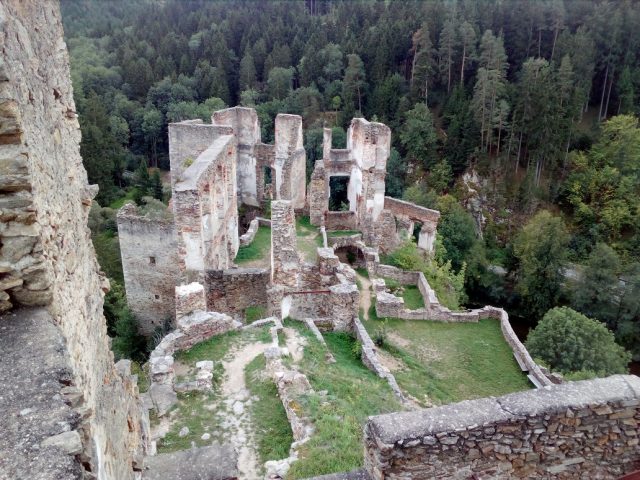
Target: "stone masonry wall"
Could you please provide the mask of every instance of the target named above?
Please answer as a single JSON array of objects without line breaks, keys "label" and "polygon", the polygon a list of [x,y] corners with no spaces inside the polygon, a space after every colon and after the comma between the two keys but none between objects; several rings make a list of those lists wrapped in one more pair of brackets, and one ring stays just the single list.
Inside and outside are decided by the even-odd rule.
[{"label": "stone masonry wall", "polygon": [[640,409],[640,378],[628,375],[617,375],[612,377],[552,386],[544,389],[526,391],[495,398],[486,398],[410,412],[396,413],[371,417],[365,428],[365,468],[373,479],[401,479],[520,478],[575,479],[593,478],[614,479],[627,472],[637,469],[640,461],[639,437]]},{"label": "stone masonry wall", "polygon": [[175,285],[179,283],[179,264],[174,223],[171,218],[152,218],[141,216],[135,205],[129,203],[122,207],[117,216],[119,242],[128,304],[137,319],[140,332],[145,335],[152,335],[157,327],[163,327],[168,319],[172,324],[175,319]]},{"label": "stone masonry wall", "polygon": [[207,310],[225,313],[238,318],[243,317],[245,311],[248,307],[255,306],[267,307],[267,289],[270,279],[270,273],[268,269],[250,268],[237,268],[225,270],[210,270],[205,273],[205,286]]},{"label": "stone masonry wall", "polygon": [[271,206],[272,210],[271,259],[271,279],[272,283],[288,287],[298,287],[301,260],[297,251],[295,224],[295,215],[292,202],[283,200],[273,201]]},{"label": "stone masonry wall", "polygon": [[[5,194],[7,183],[14,183],[15,193],[3,197],[1,232],[5,236],[23,229],[22,236],[39,238],[34,244],[27,237],[20,252],[15,247],[10,259],[11,271],[19,271],[28,294],[12,297],[17,305],[49,302],[48,308],[64,338],[75,385],[84,401],[87,424],[82,437],[82,455],[85,466],[94,477],[107,480],[125,480],[133,478],[133,468],[140,468],[133,456],[144,451],[141,441],[141,419],[136,386],[131,378],[116,371],[110,349],[103,314],[103,291],[108,288],[106,280],[100,277],[87,223],[89,209],[96,190],[88,186],[79,150],[80,132],[73,99],[68,56],[57,2],[7,0],[0,3],[0,113],[3,117],[0,132],[1,161]],[[24,273],[22,263],[32,262],[33,269]]]},{"label": "stone masonry wall", "polygon": [[187,276],[187,272],[196,272],[201,277],[206,269],[225,269],[231,265],[239,247],[236,178],[236,158],[237,152],[236,137],[229,135],[222,135],[215,139],[176,180],[173,189],[173,207],[181,271]]}]

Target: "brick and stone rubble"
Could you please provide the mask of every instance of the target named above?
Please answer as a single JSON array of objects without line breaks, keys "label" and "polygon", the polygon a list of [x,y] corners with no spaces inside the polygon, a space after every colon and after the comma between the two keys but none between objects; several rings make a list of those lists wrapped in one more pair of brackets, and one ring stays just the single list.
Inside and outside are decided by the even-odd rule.
[{"label": "brick and stone rubble", "polygon": [[542,389],[516,393],[496,398],[485,398],[417,411],[387,414],[370,418],[365,428],[365,467],[372,479],[391,479],[518,478],[574,479],[591,478],[614,479],[637,468],[640,457],[639,439],[640,407],[640,378],[629,375],[617,375],[611,377],[552,386]]},{"label": "brick and stone rubble", "polygon": [[[147,449],[142,434],[142,418],[135,380],[116,371],[110,347],[103,310],[103,296],[109,284],[100,274],[86,221],[97,188],[88,185],[79,150],[80,134],[69,71],[69,61],[57,2],[47,2],[7,0],[0,3],[0,167],[2,173],[0,183],[0,243],[0,310],[45,305],[65,343],[56,343],[68,359],[69,376],[65,381],[76,389],[75,397],[83,401],[83,422],[80,452],[76,451],[77,443],[68,453],[77,455],[88,475],[107,480],[129,480],[141,466],[137,460]],[[40,461],[15,474],[4,472],[8,465],[7,444],[0,440],[0,478],[54,478],[54,464],[46,461],[48,448],[66,448],[59,437],[40,452],[22,453]],[[30,344],[44,354],[50,341],[55,341],[53,336],[39,340],[38,336],[16,337],[16,341],[23,343],[22,355],[26,355]],[[37,385],[32,398],[24,404],[23,411],[47,391],[43,382]],[[20,417],[12,415],[2,436],[20,425]],[[20,438],[29,438],[35,425],[22,424]],[[18,363],[18,359],[6,358],[10,350],[0,349],[3,364]],[[63,433],[52,429],[44,434],[54,436]],[[32,381],[28,371],[25,377],[15,381]],[[51,408],[58,401],[48,396]],[[0,328],[13,328],[1,320]]]}]

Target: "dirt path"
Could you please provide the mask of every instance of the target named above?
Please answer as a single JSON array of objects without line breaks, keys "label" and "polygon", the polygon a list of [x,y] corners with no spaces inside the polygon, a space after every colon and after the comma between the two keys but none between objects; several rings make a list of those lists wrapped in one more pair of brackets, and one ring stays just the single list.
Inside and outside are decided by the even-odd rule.
[{"label": "dirt path", "polygon": [[249,392],[246,387],[246,381],[244,371],[246,366],[269,347],[269,343],[252,343],[244,345],[237,350],[231,352],[223,362],[224,372],[224,380],[221,386],[223,400],[227,410],[222,414],[223,420],[223,427],[229,434],[230,441],[238,453],[238,460],[239,478],[246,480],[255,480],[260,478],[260,467],[252,439],[251,421],[249,409],[247,408],[251,401]]},{"label": "dirt path", "polygon": [[365,320],[369,320],[369,312],[371,304],[371,283],[369,279],[362,275],[356,272],[356,276],[362,285],[362,289],[360,297],[360,302],[359,306],[363,311],[363,316]]},{"label": "dirt path", "polygon": [[306,339],[299,335],[297,331],[293,328],[285,327],[283,330],[286,340],[286,346],[290,353],[292,358],[295,363],[299,362],[303,358],[304,354],[304,348],[307,344]]}]

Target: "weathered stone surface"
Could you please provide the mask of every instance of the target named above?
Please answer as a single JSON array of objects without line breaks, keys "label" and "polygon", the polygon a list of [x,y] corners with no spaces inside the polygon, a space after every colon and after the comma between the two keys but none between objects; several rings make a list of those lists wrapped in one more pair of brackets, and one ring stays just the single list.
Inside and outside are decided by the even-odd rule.
[{"label": "weathered stone surface", "polygon": [[26,473],[29,479],[38,480],[82,478],[81,467],[74,458],[54,443],[44,443],[50,438],[65,433],[65,429],[77,428],[80,417],[65,403],[61,393],[65,383],[73,378],[69,359],[65,349],[65,342],[61,332],[54,324],[52,317],[43,309],[22,309],[0,317],[0,359],[4,367],[0,370],[0,409],[3,413],[0,418],[0,478],[12,479],[23,478]]},{"label": "weathered stone surface", "polygon": [[[93,190],[89,188],[79,151],[80,134],[69,73],[69,59],[64,41],[58,2],[48,2],[7,0],[0,3],[0,126],[1,203],[0,244],[8,245],[0,254],[0,269],[9,276],[23,279],[23,284],[4,291],[0,308],[7,308],[8,304],[46,304],[65,341],[59,352],[67,351],[72,373],[65,381],[74,385],[83,395],[82,424],[78,430],[82,443],[81,460],[95,478],[126,480],[133,478],[132,462],[135,452],[144,452],[145,446],[141,432],[141,414],[136,396],[137,389],[132,379],[120,376],[114,366],[103,315],[103,286],[87,226],[87,218]],[[41,444],[26,433],[29,427],[23,426],[20,440],[16,441],[15,462],[26,462],[20,471],[0,477],[21,478],[29,471],[29,478],[75,478],[77,471],[72,469],[58,476],[58,466],[66,466],[47,456],[53,447],[42,448],[40,452],[33,452],[28,445]],[[0,354],[18,349],[10,362],[5,362],[5,372],[10,363],[18,364],[30,349],[38,347],[28,358],[41,359],[46,346],[51,339],[39,346],[37,333],[30,338],[17,338],[14,346],[1,349]],[[52,412],[57,412],[57,401],[43,381],[28,400],[47,402]],[[7,433],[20,425],[13,416],[2,416],[10,422],[1,428],[0,443],[8,439]],[[27,373],[14,376],[11,383],[24,386],[33,378]],[[68,422],[47,433],[52,435],[76,428]],[[37,473],[44,468],[50,469],[48,475]],[[23,237],[37,238],[33,244]]]},{"label": "weathered stone surface", "polygon": [[143,480],[232,480],[238,478],[237,461],[237,455],[232,446],[228,444],[221,445],[215,444],[210,446],[190,449],[166,454],[162,454],[147,458],[145,462],[147,468],[143,473]]},{"label": "weathered stone surface", "polygon": [[157,410],[158,416],[164,416],[171,408],[171,407],[177,403],[177,396],[171,384],[167,384],[153,383],[149,389],[149,396],[155,409]]}]

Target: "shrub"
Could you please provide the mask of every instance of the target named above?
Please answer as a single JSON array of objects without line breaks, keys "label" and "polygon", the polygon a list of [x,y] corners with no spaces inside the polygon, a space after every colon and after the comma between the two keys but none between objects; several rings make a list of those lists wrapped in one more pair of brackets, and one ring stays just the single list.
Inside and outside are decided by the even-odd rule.
[{"label": "shrub", "polygon": [[529,335],[526,345],[533,357],[541,359],[553,369],[565,374],[579,372],[583,372],[582,377],[592,371],[598,376],[603,376],[628,372],[627,365],[631,359],[631,354],[615,342],[614,335],[601,322],[589,318],[567,307],[557,307],[548,311],[538,325]]}]

